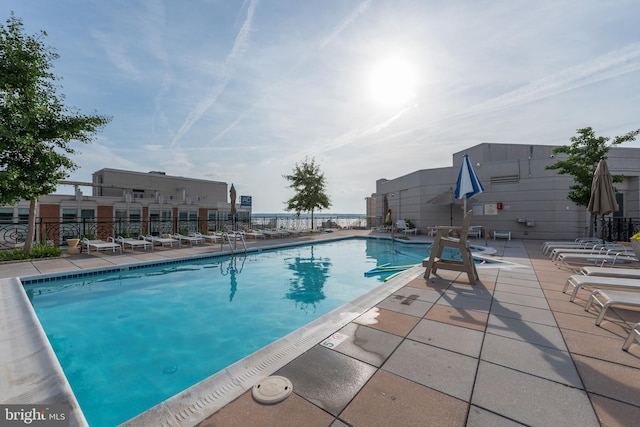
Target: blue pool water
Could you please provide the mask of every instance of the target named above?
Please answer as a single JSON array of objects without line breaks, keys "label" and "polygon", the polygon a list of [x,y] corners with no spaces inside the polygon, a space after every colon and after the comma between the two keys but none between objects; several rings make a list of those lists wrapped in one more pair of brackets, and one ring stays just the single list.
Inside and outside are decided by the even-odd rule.
[{"label": "blue pool water", "polygon": [[364,272],[383,264],[402,265],[419,263],[427,256],[430,246],[369,239],[350,239],[252,253],[234,257],[219,257],[44,283],[25,283],[25,288],[90,426],[111,426],[123,422],[321,316],[381,284],[385,275],[365,277]]}]

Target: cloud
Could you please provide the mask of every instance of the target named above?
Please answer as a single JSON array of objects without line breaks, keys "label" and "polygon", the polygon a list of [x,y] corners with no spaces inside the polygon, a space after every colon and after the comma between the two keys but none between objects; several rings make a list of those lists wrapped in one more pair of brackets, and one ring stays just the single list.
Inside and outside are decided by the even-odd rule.
[{"label": "cloud", "polygon": [[188,115],[183,124],[173,139],[171,143],[172,148],[177,146],[182,138],[188,133],[191,128],[216,101],[218,97],[224,90],[233,76],[233,71],[237,63],[248,48],[255,11],[257,7],[258,1],[254,0],[249,3],[247,10],[247,16],[240,29],[233,44],[232,48],[225,61],[222,74],[221,79],[210,91],[206,98],[200,101]]}]

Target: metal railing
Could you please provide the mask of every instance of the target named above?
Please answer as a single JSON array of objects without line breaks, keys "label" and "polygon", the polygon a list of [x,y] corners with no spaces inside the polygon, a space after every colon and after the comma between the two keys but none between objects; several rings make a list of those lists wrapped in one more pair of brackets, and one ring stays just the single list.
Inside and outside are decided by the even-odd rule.
[{"label": "metal railing", "polygon": [[629,241],[632,236],[640,231],[640,218],[608,217],[602,222],[601,218],[596,218],[594,221],[594,236],[598,237],[602,235],[603,227],[604,229],[605,241],[620,241],[624,242]]},{"label": "metal railing", "polygon": [[[66,245],[67,239],[84,238],[107,240],[110,237],[137,237],[141,235],[157,235],[178,233],[186,235],[197,232],[204,234],[211,231],[229,231],[272,228],[279,229],[304,230],[311,229],[311,218],[284,216],[254,216],[249,221],[211,220],[204,219],[186,220],[175,218],[168,220],[133,220],[105,218],[91,218],[72,220],[64,220],[42,217],[36,219],[35,241],[52,241],[55,246]],[[0,249],[10,249],[25,243],[28,227],[27,221],[17,221],[9,223],[0,223]],[[323,228],[364,228],[366,224],[366,217],[331,216],[314,217],[314,229]]]}]

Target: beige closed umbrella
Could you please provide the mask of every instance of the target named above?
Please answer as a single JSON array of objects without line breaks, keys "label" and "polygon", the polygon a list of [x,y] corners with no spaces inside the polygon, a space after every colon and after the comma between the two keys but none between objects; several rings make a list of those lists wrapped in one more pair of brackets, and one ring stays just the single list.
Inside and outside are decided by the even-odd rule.
[{"label": "beige closed umbrella", "polygon": [[233,184],[232,183],[230,190],[230,208],[232,220],[232,229],[235,230],[235,218],[237,210],[236,207],[236,190]]},{"label": "beige closed umbrella", "polygon": [[604,241],[604,216],[617,211],[618,205],[615,196],[615,190],[613,186],[613,179],[611,175],[605,158],[602,158],[599,162],[593,176],[591,191],[591,196],[587,207],[588,211],[594,215],[602,218],[601,237]]}]

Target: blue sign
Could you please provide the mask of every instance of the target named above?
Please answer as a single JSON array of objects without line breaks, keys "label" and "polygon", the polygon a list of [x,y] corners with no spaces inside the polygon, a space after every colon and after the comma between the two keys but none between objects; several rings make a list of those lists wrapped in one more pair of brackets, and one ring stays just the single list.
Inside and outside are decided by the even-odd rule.
[{"label": "blue sign", "polygon": [[252,196],[240,196],[240,206],[243,207],[251,207],[252,205]]}]

